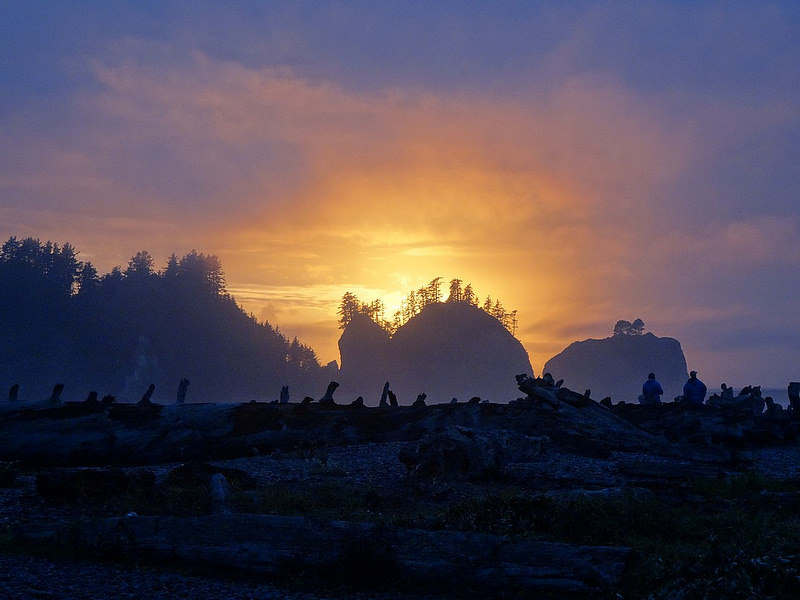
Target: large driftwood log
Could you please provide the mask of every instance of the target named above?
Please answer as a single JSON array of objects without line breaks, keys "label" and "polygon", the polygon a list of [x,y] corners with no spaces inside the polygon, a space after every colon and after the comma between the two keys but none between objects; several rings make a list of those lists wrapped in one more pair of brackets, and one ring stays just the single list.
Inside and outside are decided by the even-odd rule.
[{"label": "large driftwood log", "polygon": [[388,584],[398,576],[408,584],[457,592],[502,589],[594,597],[615,587],[621,579],[630,552],[629,548],[509,540],[501,536],[449,531],[400,530],[369,523],[321,522],[300,517],[265,515],[217,514],[193,518],[137,516],[72,523],[36,523],[16,532],[17,542],[62,542],[81,549],[154,560],[275,578],[289,574],[350,573],[351,582],[358,585],[359,569],[365,581],[378,575]]}]

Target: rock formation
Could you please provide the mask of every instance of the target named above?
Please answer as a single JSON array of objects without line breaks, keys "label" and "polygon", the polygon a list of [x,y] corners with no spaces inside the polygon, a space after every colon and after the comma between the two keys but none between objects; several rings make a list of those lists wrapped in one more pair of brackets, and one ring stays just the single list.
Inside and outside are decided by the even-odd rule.
[{"label": "rock formation", "polygon": [[[390,358],[390,339],[386,331],[364,314],[356,314],[343,332],[338,342],[341,358],[339,378],[345,393],[364,396],[367,405],[374,405],[380,391],[387,381],[393,379],[392,366]],[[382,400],[387,401],[385,389]]]},{"label": "rock formation", "polygon": [[679,342],[672,338],[655,336],[651,332],[643,335],[617,335],[602,339],[590,339],[574,342],[560,353],[545,363],[543,370],[565,380],[565,384],[572,389],[591,388],[597,398],[611,396],[614,403],[621,401],[636,402],[648,373],[653,372],[665,391],[662,400],[668,402],[681,393],[688,376],[686,361]]},{"label": "rock formation", "polygon": [[340,337],[339,344],[342,360],[340,380],[347,393],[364,395],[367,399],[374,398],[388,379],[396,396],[406,403],[424,393],[430,403],[448,402],[454,397],[463,401],[476,396],[495,402],[507,402],[515,397],[514,376],[522,372],[532,372],[529,357],[520,342],[493,317],[477,307],[463,303],[436,303],[430,305],[398,329],[392,338],[365,315],[356,315]]}]

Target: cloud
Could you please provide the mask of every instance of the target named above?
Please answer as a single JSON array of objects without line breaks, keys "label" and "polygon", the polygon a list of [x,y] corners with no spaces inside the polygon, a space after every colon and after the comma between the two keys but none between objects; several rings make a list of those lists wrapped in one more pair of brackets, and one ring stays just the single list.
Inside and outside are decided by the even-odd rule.
[{"label": "cloud", "polygon": [[[62,156],[84,147],[84,157],[75,169],[52,164],[52,175],[74,196],[84,193],[87,212],[103,202],[104,212],[128,214],[144,204],[164,222],[175,221],[166,239],[203,241],[219,251],[231,282],[251,280],[256,272],[264,286],[303,285],[307,290],[303,304],[309,309],[317,286],[366,281],[384,294],[395,293],[399,281],[417,286],[444,272],[461,277],[517,306],[525,302],[522,312],[545,314],[550,321],[568,321],[588,299],[565,303],[562,299],[592,288],[600,297],[610,282],[619,281],[629,243],[636,242],[628,223],[647,227],[652,195],[680,174],[692,157],[691,137],[665,127],[660,112],[612,78],[575,73],[545,90],[512,91],[506,99],[465,91],[447,94],[395,89],[364,93],[348,91],[329,81],[307,79],[288,67],[255,68],[193,52],[185,55],[167,45],[126,38],[109,60],[91,62],[101,91],[80,96],[76,109],[87,124],[78,144],[68,145]],[[95,191],[79,184],[84,180],[100,181]]]},{"label": "cloud", "polygon": [[[0,148],[0,220],[8,234],[31,234],[74,243],[106,270],[145,247],[158,258],[195,249],[220,255],[232,290],[249,309],[295,331],[313,330],[323,359],[335,354],[335,302],[345,290],[361,291],[365,298],[397,298],[437,276],[461,278],[519,311],[522,338],[538,365],[575,338],[605,337],[617,319],[641,317],[660,335],[681,335],[690,349],[703,345],[693,326],[739,326],[764,304],[779,304],[736,289],[743,276],[756,289],[798,279],[797,221],[792,203],[799,171],[792,161],[800,114],[794,96],[796,53],[778,52],[779,41],[765,40],[756,53],[767,74],[740,70],[729,57],[747,58],[741,18],[722,15],[714,23],[680,11],[652,5],[629,10],[606,4],[589,10],[550,9],[543,22],[560,27],[529,44],[530,17],[503,49],[486,59],[481,53],[479,29],[462,22],[472,36],[451,35],[465,77],[437,77],[429,65],[402,66],[385,57],[395,71],[359,80],[353,50],[304,64],[330,39],[315,39],[310,27],[290,32],[275,26],[266,40],[226,41],[215,53],[196,30],[172,43],[124,35],[75,70],[84,84],[58,107],[58,128],[18,109],[8,121]],[[752,25],[761,40],[783,20],[772,10]],[[682,34],[688,24],[702,34],[691,40]],[[409,74],[418,67],[426,76],[416,82]],[[425,33],[433,41],[440,18]],[[406,58],[430,55],[407,49]],[[691,64],[709,54],[702,69]],[[782,301],[794,285],[778,291]]]}]

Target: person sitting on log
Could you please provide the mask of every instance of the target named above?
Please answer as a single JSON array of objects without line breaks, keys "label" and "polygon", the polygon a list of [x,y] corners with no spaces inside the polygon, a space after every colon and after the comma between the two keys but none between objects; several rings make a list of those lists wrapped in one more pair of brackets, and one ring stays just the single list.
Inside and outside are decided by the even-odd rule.
[{"label": "person sitting on log", "polygon": [[766,409],[765,414],[768,416],[777,416],[783,414],[784,410],[783,406],[774,402],[774,400],[770,395],[765,398]]},{"label": "person sitting on log", "polygon": [[654,405],[660,405],[661,403],[660,396],[664,393],[661,384],[656,379],[655,373],[650,372],[647,379],[643,384],[642,389],[642,394],[639,398],[640,404],[653,406]]},{"label": "person sitting on log", "polygon": [[691,371],[690,376],[683,388],[683,393],[684,403],[690,406],[694,407],[703,405],[707,391],[707,387],[702,381],[697,378],[697,371]]}]

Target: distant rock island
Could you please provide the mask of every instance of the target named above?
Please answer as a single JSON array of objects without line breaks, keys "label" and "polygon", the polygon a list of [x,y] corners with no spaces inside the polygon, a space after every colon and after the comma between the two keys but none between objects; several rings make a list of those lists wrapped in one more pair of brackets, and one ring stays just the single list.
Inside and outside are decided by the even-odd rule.
[{"label": "distant rock island", "polygon": [[683,386],[688,377],[686,360],[678,340],[668,337],[658,337],[651,333],[644,333],[644,324],[639,318],[632,323],[620,321],[615,325],[613,336],[602,339],[590,339],[574,342],[544,364],[544,371],[552,374],[556,379],[563,378],[569,387],[576,390],[591,389],[591,397],[598,400],[610,395],[613,402],[636,402],[643,382],[650,372],[654,372],[664,391],[663,400],[668,401],[681,394]]},{"label": "distant rock island", "polygon": [[514,384],[514,376],[521,373],[534,374],[529,357],[523,346],[496,318],[474,305],[462,302],[436,302],[430,304],[396,330],[392,336],[366,315],[358,314],[347,324],[339,340],[341,363],[339,378],[342,386],[339,394],[362,395],[368,405],[377,405],[384,383],[388,381],[401,404],[410,404],[420,393],[426,393],[430,402],[446,402],[454,397],[463,402],[477,396],[495,402],[506,402],[519,396]]}]

